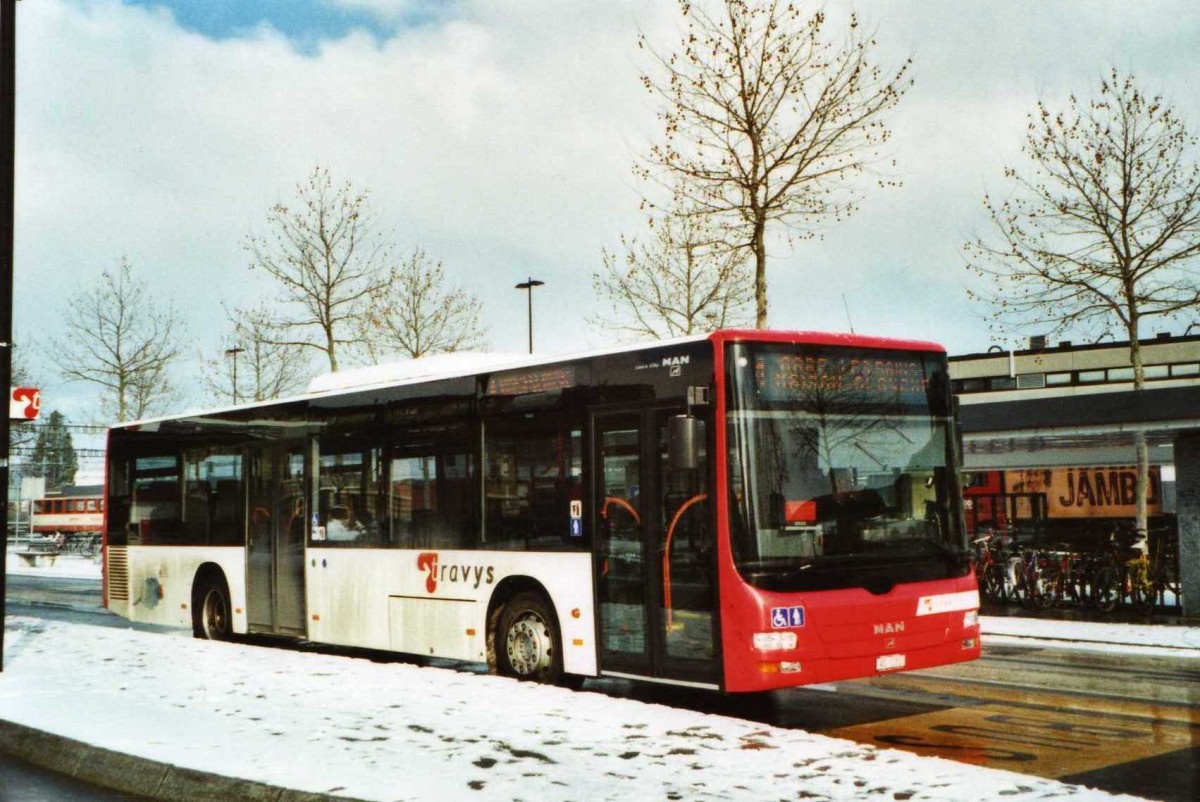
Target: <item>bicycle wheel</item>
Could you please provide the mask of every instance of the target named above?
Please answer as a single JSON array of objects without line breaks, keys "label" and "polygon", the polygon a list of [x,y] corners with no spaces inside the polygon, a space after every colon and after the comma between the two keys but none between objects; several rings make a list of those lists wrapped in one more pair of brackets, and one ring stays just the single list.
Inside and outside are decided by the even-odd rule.
[{"label": "bicycle wheel", "polygon": [[979,573],[979,589],[983,598],[989,601],[999,601],[1001,597],[1001,587],[998,574],[997,567],[994,563],[988,563],[981,565],[982,569]]},{"label": "bicycle wheel", "polygon": [[1130,559],[1126,566],[1129,573],[1129,604],[1142,615],[1150,615],[1154,610],[1154,602],[1158,597],[1158,587],[1154,581],[1154,575],[1150,562],[1144,557]]},{"label": "bicycle wheel", "polygon": [[1015,594],[1022,607],[1031,608],[1041,607],[1041,600],[1043,596],[1039,578],[1036,571],[1023,570],[1018,576],[1015,590]]},{"label": "bicycle wheel", "polygon": [[1170,564],[1163,567],[1160,579],[1160,586],[1163,592],[1163,606],[1168,607],[1182,607],[1181,592],[1181,582],[1177,564]]},{"label": "bicycle wheel", "polygon": [[1156,603],[1157,593],[1157,586],[1148,568],[1131,568],[1130,585],[1130,602],[1135,611],[1147,615],[1153,612]]},{"label": "bicycle wheel", "polygon": [[1007,599],[1010,604],[1017,604],[1023,607],[1028,606],[1024,566],[1019,558],[1011,558],[1006,569],[1005,580],[1005,590]]},{"label": "bicycle wheel", "polygon": [[1039,571],[1033,577],[1034,594],[1033,598],[1034,604],[1038,609],[1047,609],[1053,606],[1058,596],[1058,590],[1059,584],[1056,576],[1053,576],[1051,571]]},{"label": "bicycle wheel", "polygon": [[1116,568],[1110,565],[1105,565],[1096,570],[1093,579],[1091,594],[1091,602],[1093,607],[1103,613],[1111,613],[1121,601],[1122,594],[1122,585],[1119,574]]}]

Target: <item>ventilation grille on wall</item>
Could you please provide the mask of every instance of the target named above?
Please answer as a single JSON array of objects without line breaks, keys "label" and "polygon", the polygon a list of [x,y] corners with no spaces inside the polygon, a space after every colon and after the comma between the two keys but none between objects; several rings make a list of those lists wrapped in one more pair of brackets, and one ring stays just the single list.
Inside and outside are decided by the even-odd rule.
[{"label": "ventilation grille on wall", "polygon": [[110,546],[107,550],[107,585],[109,599],[127,601],[129,597],[129,582],[127,549],[123,547],[114,547]]},{"label": "ventilation grille on wall", "polygon": [[1040,372],[1035,374],[1021,374],[1016,377],[1017,385],[1017,389],[1036,389],[1046,387],[1045,375]]}]

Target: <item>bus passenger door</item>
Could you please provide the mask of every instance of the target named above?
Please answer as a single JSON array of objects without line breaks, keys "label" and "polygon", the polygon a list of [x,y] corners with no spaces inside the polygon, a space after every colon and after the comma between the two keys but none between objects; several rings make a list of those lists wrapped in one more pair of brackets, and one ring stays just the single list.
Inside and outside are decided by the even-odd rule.
[{"label": "bus passenger door", "polygon": [[596,415],[593,420],[595,506],[594,531],[597,610],[602,672],[652,677],[662,680],[718,685],[720,679],[715,627],[715,552],[708,489],[708,466],[704,423],[698,422],[700,448],[695,465],[686,468],[672,467],[668,458],[668,421],[676,412],[661,409]]},{"label": "bus passenger door", "polygon": [[691,419],[692,446],[690,465],[670,458],[670,431],[672,418],[679,417],[674,410],[656,412],[652,421],[654,436],[654,468],[657,473],[657,517],[653,534],[658,569],[656,593],[660,614],[657,624],[662,635],[661,674],[668,678],[707,683],[720,683],[716,620],[717,579],[714,516],[710,484],[707,421],[699,418]]},{"label": "bus passenger door", "polygon": [[595,560],[597,609],[602,670],[648,675],[653,669],[647,593],[652,565],[647,555],[644,523],[648,517],[644,508],[642,414],[637,412],[598,416],[594,418],[593,439],[595,458]]},{"label": "bus passenger door", "polygon": [[247,612],[249,628],[253,632],[305,635],[304,549],[307,531],[307,503],[306,443],[261,445],[250,450],[250,459],[247,534]]}]

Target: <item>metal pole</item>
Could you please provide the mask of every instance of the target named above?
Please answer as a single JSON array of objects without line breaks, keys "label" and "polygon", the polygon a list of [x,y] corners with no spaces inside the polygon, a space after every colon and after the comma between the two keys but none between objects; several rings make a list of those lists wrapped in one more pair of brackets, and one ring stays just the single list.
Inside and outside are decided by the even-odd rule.
[{"label": "metal pole", "polygon": [[233,386],[232,391],[233,404],[236,406],[238,402],[237,387],[238,389],[237,378],[237,360],[238,354],[246,350],[236,346],[225,351],[226,355],[232,355],[232,382]]},{"label": "metal pole", "polygon": [[532,288],[544,285],[542,281],[529,278],[527,281],[515,285],[515,288],[527,291],[528,325],[528,343],[529,353],[533,354],[533,327],[532,304]]},{"label": "metal pole", "polygon": [[[13,306],[12,302],[14,239],[15,100],[16,0],[0,0],[0,383],[6,397],[11,394],[12,332]],[[3,657],[7,562],[10,423],[7,409],[0,418],[0,518],[4,526],[5,565],[0,569],[0,671],[3,671]]]}]

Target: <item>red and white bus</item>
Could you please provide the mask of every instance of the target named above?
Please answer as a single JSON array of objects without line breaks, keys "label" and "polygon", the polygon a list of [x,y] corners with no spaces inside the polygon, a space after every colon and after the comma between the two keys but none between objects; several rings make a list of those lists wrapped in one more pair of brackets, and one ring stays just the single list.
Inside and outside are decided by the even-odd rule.
[{"label": "red and white bus", "polygon": [[930,343],[811,333],[726,331],[571,357],[480,363],[460,354],[409,363],[406,379],[375,372],[335,374],[328,388],[294,399],[120,425],[109,430],[105,594],[108,608],[135,621],[190,626],[199,638],[263,633],[342,645],[482,662],[501,674],[550,682],[609,675],[742,693],[967,661],[980,655],[977,588],[966,549],[954,418],[944,350]]}]

